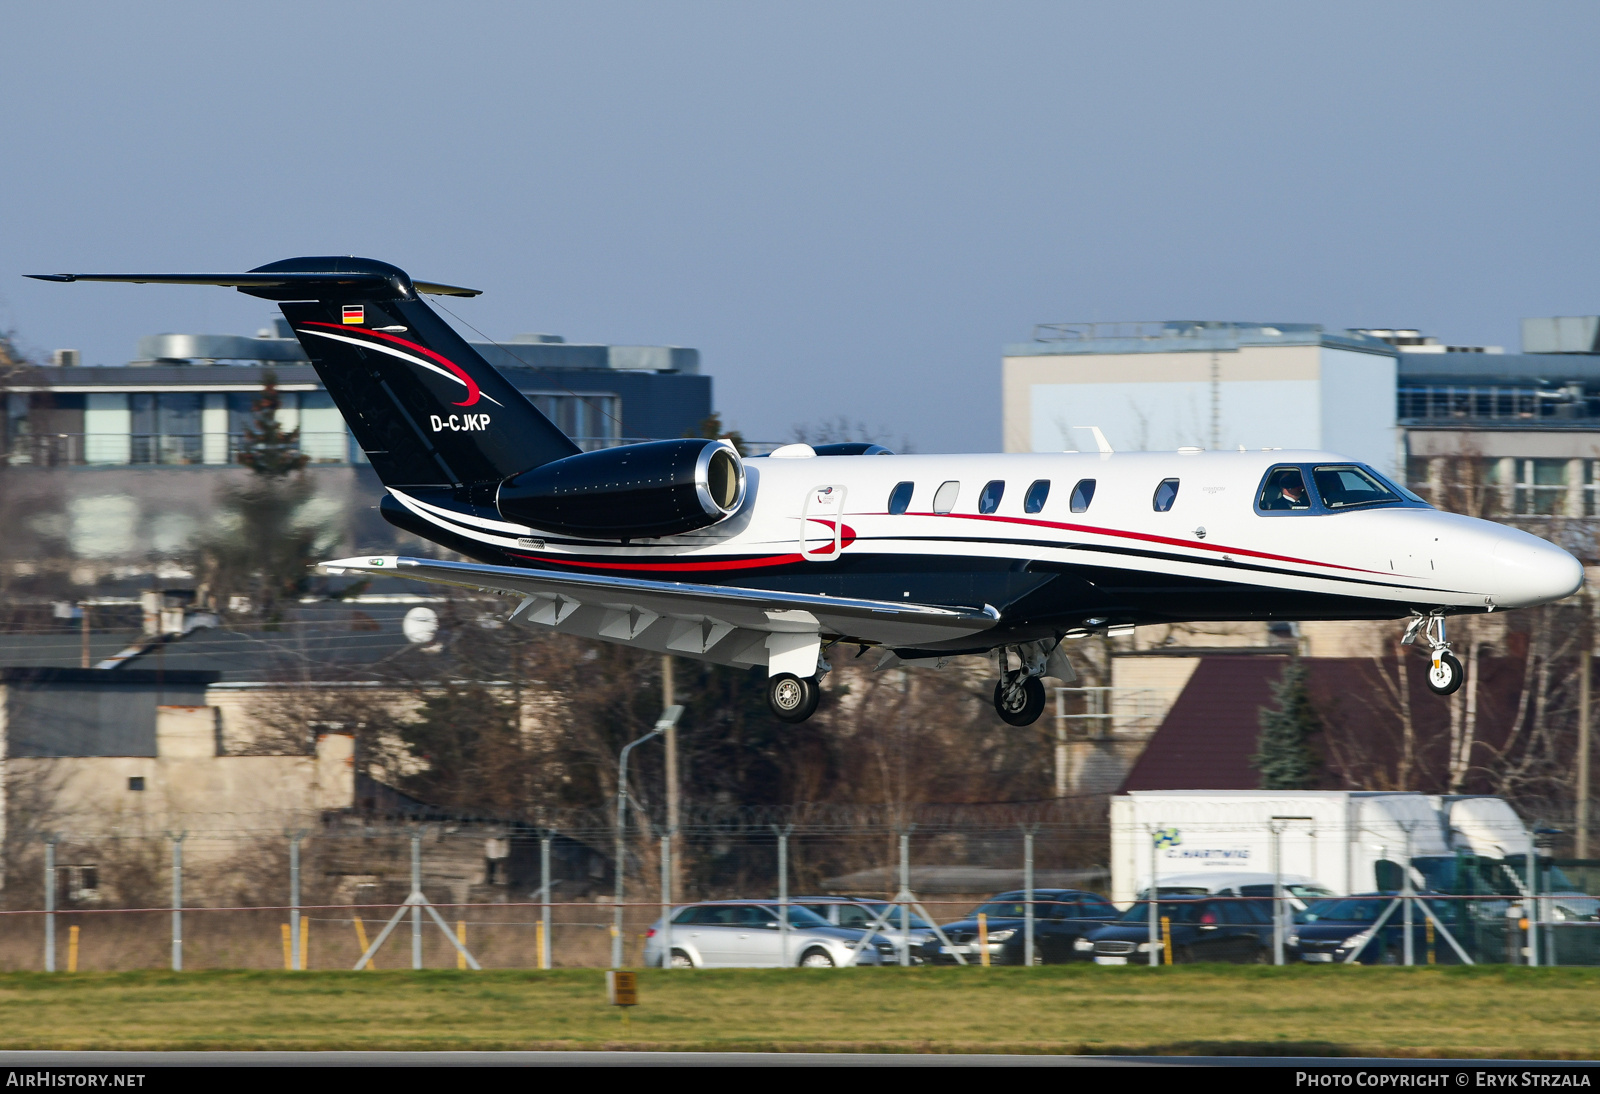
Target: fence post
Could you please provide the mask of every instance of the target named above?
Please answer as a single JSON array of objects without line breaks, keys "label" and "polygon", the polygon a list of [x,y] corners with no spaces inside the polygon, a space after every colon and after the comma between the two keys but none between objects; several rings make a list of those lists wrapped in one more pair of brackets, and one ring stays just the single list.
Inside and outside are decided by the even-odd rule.
[{"label": "fence post", "polygon": [[547,829],[541,837],[540,861],[541,865],[541,890],[542,896],[541,919],[542,930],[539,960],[541,968],[548,969],[552,967],[551,956],[551,850],[553,838],[553,830]]},{"label": "fence post", "polygon": [[182,953],[183,861],[183,842],[187,833],[179,833],[172,836],[173,844],[172,875],[172,950],[171,967],[173,971],[181,971],[183,967]]},{"label": "fence post", "polygon": [[45,930],[44,969],[47,973],[56,971],[55,917],[55,857],[56,837],[50,834],[45,841],[44,894],[45,900]]},{"label": "fence post", "polygon": [[900,915],[902,935],[902,944],[899,948],[899,964],[904,967],[910,966],[909,902],[911,894],[909,878],[909,838],[913,825],[903,830],[900,837],[900,894],[902,902],[900,906]]},{"label": "fence post", "polygon": [[1025,933],[1024,956],[1024,965],[1029,968],[1034,964],[1035,946],[1034,871],[1034,827],[1028,827],[1023,830],[1024,842]]},{"label": "fence post", "polygon": [[793,828],[791,823],[780,829],[776,824],[772,826],[778,838],[777,851],[780,946],[780,967],[788,967],[790,950],[789,936],[788,859],[787,855],[789,835]]},{"label": "fence post", "polygon": [[1281,834],[1284,826],[1276,822],[1270,822],[1273,881],[1272,919],[1273,931],[1274,964],[1280,966],[1285,964],[1284,944],[1285,940],[1284,908],[1282,876]]},{"label": "fence post", "polygon": [[[419,970],[423,967],[422,958],[422,912],[420,902],[412,906],[412,968]],[[420,830],[413,830],[411,837],[411,877],[413,898],[421,894],[421,867],[420,856],[421,834]]]},{"label": "fence post", "polygon": [[1408,822],[1404,828],[1406,841],[1402,871],[1402,896],[1404,900],[1403,917],[1403,965],[1414,966],[1414,919],[1413,888],[1410,874],[1412,858],[1413,838],[1412,834],[1413,824]]},{"label": "fence post", "polygon": [[290,966],[292,970],[298,971],[304,969],[304,956],[301,951],[300,930],[300,844],[302,836],[301,832],[290,832],[289,836],[290,874],[290,939],[291,957]]},{"label": "fence post", "polygon": [[1155,826],[1146,825],[1150,843],[1150,876],[1147,894],[1148,898],[1148,926],[1147,939],[1149,955],[1148,964],[1153,967],[1158,966],[1162,955],[1158,943],[1158,898],[1159,894],[1157,878],[1158,860],[1158,846]]},{"label": "fence post", "polygon": [[1535,827],[1530,825],[1527,874],[1528,908],[1527,916],[1529,927],[1527,932],[1528,964],[1535,967],[1540,964],[1539,941],[1539,912],[1537,866],[1537,850],[1534,833]]},{"label": "fence post", "polygon": [[662,935],[662,967],[669,970],[672,966],[672,902],[671,879],[672,845],[672,831],[670,827],[662,833],[660,841],[660,876]]}]

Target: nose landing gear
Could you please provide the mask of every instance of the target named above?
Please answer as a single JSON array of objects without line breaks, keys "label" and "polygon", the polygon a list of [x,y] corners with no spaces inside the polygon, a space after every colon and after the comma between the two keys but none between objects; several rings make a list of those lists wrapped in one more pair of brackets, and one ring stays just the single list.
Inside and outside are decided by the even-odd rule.
[{"label": "nose landing gear", "polygon": [[1464,667],[1451,651],[1446,635],[1444,613],[1438,609],[1425,616],[1416,611],[1401,641],[1406,645],[1414,644],[1420,638],[1429,645],[1431,663],[1427,676],[1427,683],[1430,690],[1441,696],[1453,694],[1464,683]]}]

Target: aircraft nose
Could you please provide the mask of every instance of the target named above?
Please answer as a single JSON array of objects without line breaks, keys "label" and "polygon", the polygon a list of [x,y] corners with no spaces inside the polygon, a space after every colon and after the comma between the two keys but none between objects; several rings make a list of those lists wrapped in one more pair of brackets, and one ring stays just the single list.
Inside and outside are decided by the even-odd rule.
[{"label": "aircraft nose", "polygon": [[1560,600],[1576,592],[1583,584],[1584,572],[1581,562],[1562,548],[1530,534],[1506,528],[1493,549],[1496,588],[1495,603],[1503,607],[1521,607]]}]

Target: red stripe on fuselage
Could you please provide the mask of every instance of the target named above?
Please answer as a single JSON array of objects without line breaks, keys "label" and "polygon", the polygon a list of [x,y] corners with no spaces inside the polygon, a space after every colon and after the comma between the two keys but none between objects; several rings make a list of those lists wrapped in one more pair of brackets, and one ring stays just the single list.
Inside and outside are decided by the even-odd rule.
[{"label": "red stripe on fuselage", "polygon": [[1042,520],[977,514],[936,514],[931,512],[906,514],[914,516],[943,517],[1044,527],[1117,538],[1123,538],[1213,552],[1219,554],[1238,555],[1261,559],[1344,570],[1352,572],[1383,573],[1378,571],[1233,547],[1182,540],[1164,536]]},{"label": "red stripe on fuselage", "polygon": [[[906,513],[910,516],[945,517],[1041,527],[1202,550],[1220,554],[1247,556],[1251,558],[1343,570],[1351,572],[1382,574],[1378,571],[1245,549],[1185,541],[1170,537],[1059,522],[977,514],[937,514],[931,513]],[[683,572],[751,569],[785,565],[804,560],[799,553],[751,559],[696,562],[632,562],[626,563],[582,562],[551,556],[534,556],[508,552],[517,557],[554,564],[596,569]],[[844,546],[855,541],[856,531],[846,524],[841,532]],[[809,519],[831,526],[831,522],[814,518]],[[831,553],[831,543],[826,550],[812,553]],[[888,514],[857,514],[875,516]]]},{"label": "red stripe on fuselage", "polygon": [[336,324],[317,322],[307,322],[307,326],[326,327],[347,332],[359,329],[362,333],[406,347],[430,358],[446,368],[467,387],[468,395],[467,400],[451,404],[462,407],[474,405],[479,401],[481,393],[477,384],[460,366],[425,346],[385,333],[365,328],[354,328]]}]

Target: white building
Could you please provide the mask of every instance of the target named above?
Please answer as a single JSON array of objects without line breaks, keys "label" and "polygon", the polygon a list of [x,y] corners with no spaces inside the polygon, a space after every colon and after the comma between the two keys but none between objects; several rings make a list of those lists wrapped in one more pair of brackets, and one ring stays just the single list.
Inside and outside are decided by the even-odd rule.
[{"label": "white building", "polygon": [[1396,425],[1397,349],[1383,340],[1356,332],[1334,334],[1317,325],[1187,322],[1054,325],[1036,327],[1034,342],[1006,346],[1003,364],[1004,443],[1006,451],[1035,452],[1094,449],[1094,426],[1116,450],[1271,448],[1325,449],[1361,459],[1388,473],[1398,473],[1404,465]]}]

